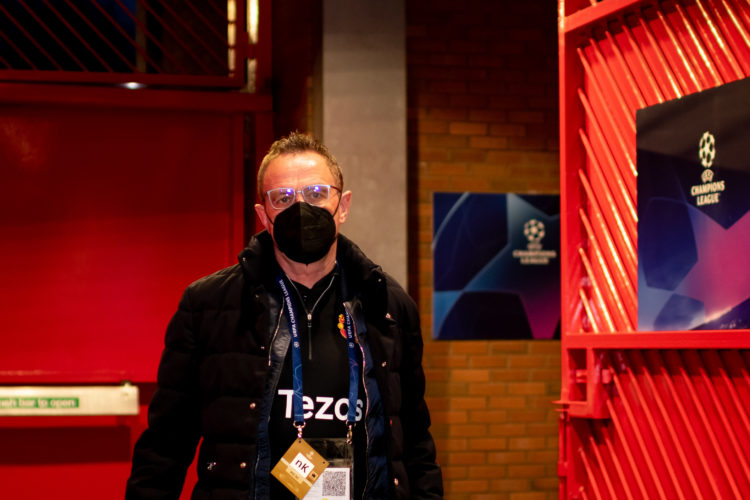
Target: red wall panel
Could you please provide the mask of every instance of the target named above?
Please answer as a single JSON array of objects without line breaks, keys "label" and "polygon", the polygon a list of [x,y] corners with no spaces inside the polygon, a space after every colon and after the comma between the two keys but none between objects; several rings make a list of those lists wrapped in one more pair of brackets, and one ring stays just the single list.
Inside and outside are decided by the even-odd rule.
[{"label": "red wall panel", "polygon": [[238,214],[233,213],[232,116],[200,112],[88,109],[59,107],[5,106],[0,121],[0,160],[3,172],[0,187],[0,259],[4,284],[0,296],[5,348],[0,351],[0,382],[43,378],[46,382],[152,380],[165,326],[176,305],[182,289],[193,279],[233,262],[238,249],[233,238]]},{"label": "red wall panel", "polygon": [[[245,191],[253,198],[251,172],[271,138],[270,101],[267,96],[154,90],[135,90],[8,84],[0,85],[0,307],[2,348],[0,352],[0,386],[112,384],[128,380],[140,387],[140,415],[0,417],[0,498],[26,499],[53,498],[84,500],[122,497],[135,441],[146,424],[146,412],[153,390],[165,329],[185,287],[193,280],[233,263],[245,240]],[[196,474],[190,470],[183,498],[188,498]]]}]

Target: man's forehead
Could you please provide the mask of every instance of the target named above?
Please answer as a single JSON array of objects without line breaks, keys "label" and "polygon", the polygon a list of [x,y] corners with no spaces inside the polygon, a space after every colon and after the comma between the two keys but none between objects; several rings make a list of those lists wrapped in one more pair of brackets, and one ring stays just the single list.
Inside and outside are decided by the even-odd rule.
[{"label": "man's forehead", "polygon": [[318,182],[331,182],[335,180],[324,158],[316,152],[303,152],[301,153],[291,153],[281,155],[270,162],[266,170],[264,182],[271,182],[293,180],[298,179],[303,181]]}]

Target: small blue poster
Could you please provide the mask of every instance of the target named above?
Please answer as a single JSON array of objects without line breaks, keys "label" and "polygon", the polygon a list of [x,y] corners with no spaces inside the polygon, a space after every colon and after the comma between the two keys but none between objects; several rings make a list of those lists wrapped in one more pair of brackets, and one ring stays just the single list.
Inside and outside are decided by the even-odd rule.
[{"label": "small blue poster", "polygon": [[551,339],[560,337],[560,251],[559,195],[484,194],[480,193],[434,193],[433,200],[433,337],[440,340],[479,339]]}]

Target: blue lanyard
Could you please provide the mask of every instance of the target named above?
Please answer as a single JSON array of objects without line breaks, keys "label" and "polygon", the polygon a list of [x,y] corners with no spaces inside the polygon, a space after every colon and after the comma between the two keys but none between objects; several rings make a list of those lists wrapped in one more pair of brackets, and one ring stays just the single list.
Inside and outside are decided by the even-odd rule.
[{"label": "blue lanyard", "polygon": [[[289,326],[292,338],[293,397],[293,406],[294,420],[293,425],[298,429],[298,437],[301,438],[304,425],[302,368],[302,361],[299,332],[295,310],[288,288],[283,278],[279,276],[277,280],[282,291],[286,307]],[[356,343],[354,336],[353,322],[348,310],[344,306],[344,324],[346,332],[349,364],[349,395],[347,421],[348,430],[347,441],[351,443],[352,429],[356,421],[356,417],[359,380],[359,365],[357,360]]]}]

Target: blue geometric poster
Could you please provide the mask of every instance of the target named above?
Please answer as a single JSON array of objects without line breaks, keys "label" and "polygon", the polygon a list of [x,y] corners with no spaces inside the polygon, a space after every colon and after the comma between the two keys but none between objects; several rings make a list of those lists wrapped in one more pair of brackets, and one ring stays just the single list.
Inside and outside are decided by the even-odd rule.
[{"label": "blue geometric poster", "polygon": [[750,329],[750,179],[750,78],[737,81],[640,110],[636,113],[638,184],[638,327],[642,331],[660,330]]},{"label": "blue geometric poster", "polygon": [[435,193],[433,197],[434,223],[432,251],[433,255],[433,338],[443,340],[472,339],[551,339],[560,337],[560,324],[559,195],[490,194],[478,193]]}]

